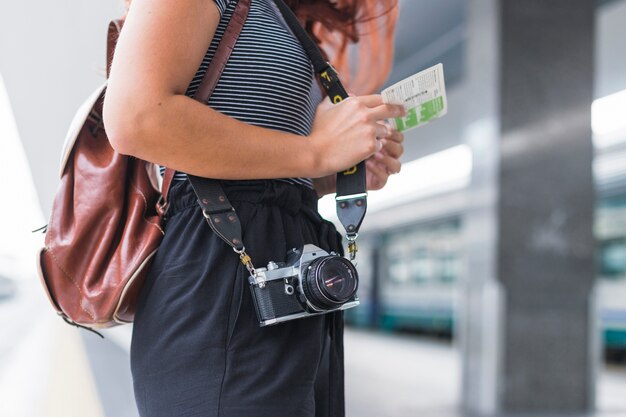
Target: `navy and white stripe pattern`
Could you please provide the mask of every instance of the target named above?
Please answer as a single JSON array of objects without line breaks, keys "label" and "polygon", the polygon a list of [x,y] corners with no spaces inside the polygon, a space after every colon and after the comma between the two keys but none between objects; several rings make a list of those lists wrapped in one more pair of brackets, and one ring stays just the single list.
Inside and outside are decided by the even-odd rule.
[{"label": "navy and white stripe pattern", "polygon": [[[246,123],[272,129],[304,136],[309,135],[317,106],[323,99],[314,75],[312,65],[303,48],[286,23],[272,0],[252,0],[249,15],[225,69],[208,103],[212,108]],[[235,1],[225,0],[214,0],[222,16],[210,47],[205,56],[201,65],[185,95],[193,96],[198,88],[236,6]],[[305,178],[286,178],[281,181],[313,187],[311,179]],[[186,174],[177,172],[174,180],[186,180]],[[161,175],[166,169],[161,166]]]}]

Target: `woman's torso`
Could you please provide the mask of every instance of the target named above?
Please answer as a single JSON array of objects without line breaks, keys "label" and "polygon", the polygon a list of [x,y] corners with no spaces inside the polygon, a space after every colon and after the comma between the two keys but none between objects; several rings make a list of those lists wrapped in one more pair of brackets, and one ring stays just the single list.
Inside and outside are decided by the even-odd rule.
[{"label": "woman's torso", "polygon": [[[255,0],[251,2],[249,15],[222,75],[208,103],[212,108],[246,123],[305,136],[310,134],[316,108],[322,99],[318,84],[314,78],[312,65],[304,50],[285,22],[272,0]],[[231,0],[214,0],[222,16],[211,44],[185,95],[193,96],[198,88],[237,4]],[[281,181],[305,185],[312,188],[312,181],[307,178],[288,178]],[[177,173],[174,179],[183,181],[186,177],[185,173]],[[165,168],[161,167],[162,175]]]}]

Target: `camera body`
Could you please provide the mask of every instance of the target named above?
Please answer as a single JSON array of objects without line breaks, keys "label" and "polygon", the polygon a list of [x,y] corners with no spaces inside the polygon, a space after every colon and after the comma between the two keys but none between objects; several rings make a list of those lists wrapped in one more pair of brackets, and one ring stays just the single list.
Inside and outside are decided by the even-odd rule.
[{"label": "camera body", "polygon": [[282,263],[269,262],[267,268],[256,268],[256,276],[250,276],[249,282],[259,322],[262,327],[300,318],[351,308],[360,304],[356,293],[358,288],[358,275],[355,267],[350,261],[333,253],[329,253],[312,244],[308,244],[298,249],[292,249],[287,255],[286,262]]}]

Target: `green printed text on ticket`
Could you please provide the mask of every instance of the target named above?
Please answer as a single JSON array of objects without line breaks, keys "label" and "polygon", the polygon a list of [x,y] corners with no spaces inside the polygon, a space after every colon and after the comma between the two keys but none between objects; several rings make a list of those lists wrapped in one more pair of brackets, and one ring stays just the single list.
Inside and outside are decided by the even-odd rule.
[{"label": "green printed text on ticket", "polygon": [[381,92],[384,102],[392,104],[403,104],[407,112],[407,116],[388,120],[398,131],[403,132],[425,124],[434,119],[444,116],[447,112],[447,102],[443,70],[443,64],[438,64],[395,84]]}]

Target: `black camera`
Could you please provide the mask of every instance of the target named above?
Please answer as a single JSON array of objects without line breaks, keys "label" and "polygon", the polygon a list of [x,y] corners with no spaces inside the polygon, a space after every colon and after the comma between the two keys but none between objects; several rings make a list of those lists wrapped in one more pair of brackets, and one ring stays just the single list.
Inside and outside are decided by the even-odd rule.
[{"label": "black camera", "polygon": [[309,316],[323,314],[334,311],[348,309],[360,304],[357,296],[358,282],[358,274],[352,262],[333,253],[329,253],[311,244],[308,244],[299,249],[292,249],[287,255],[286,262],[282,263],[269,262],[266,268],[257,268],[255,276],[250,276],[249,281],[258,318],[261,326],[265,326]]}]

